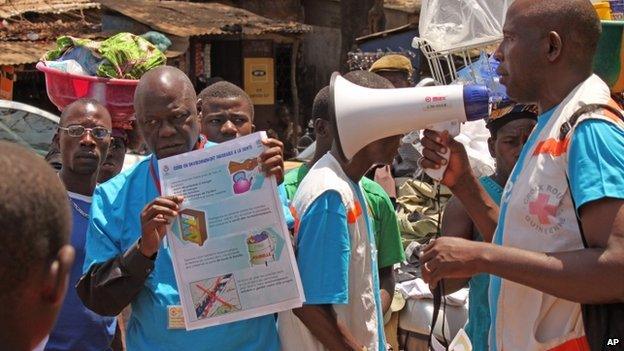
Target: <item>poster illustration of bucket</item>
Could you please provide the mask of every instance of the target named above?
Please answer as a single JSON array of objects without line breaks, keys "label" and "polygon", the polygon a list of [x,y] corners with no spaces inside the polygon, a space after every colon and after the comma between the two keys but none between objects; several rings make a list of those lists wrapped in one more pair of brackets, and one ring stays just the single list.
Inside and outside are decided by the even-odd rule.
[{"label": "poster illustration of bucket", "polygon": [[247,237],[246,241],[251,265],[263,265],[268,266],[268,263],[276,260],[277,242],[274,236],[268,231],[264,230],[257,234],[251,234]]}]

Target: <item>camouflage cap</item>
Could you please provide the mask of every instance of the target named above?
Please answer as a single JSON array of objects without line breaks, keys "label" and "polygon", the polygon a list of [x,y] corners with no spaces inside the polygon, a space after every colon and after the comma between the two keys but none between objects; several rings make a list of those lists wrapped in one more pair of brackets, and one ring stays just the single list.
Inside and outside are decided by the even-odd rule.
[{"label": "camouflage cap", "polygon": [[390,54],[382,57],[373,63],[369,70],[369,71],[374,73],[381,71],[404,71],[411,75],[413,72],[413,68],[410,60],[406,56],[395,54]]},{"label": "camouflage cap", "polygon": [[502,126],[514,120],[523,118],[537,120],[538,112],[537,106],[524,104],[513,104],[503,108],[492,111],[491,115],[486,121],[486,128],[490,129],[491,134],[495,134]]}]

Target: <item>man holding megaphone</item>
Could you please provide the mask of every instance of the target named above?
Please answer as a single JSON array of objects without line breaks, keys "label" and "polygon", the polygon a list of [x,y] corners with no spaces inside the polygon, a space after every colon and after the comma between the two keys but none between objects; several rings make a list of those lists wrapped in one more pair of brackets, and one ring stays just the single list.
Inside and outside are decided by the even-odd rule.
[{"label": "man holding megaphone", "polygon": [[486,194],[471,171],[463,147],[444,133],[426,131],[422,143],[424,147],[422,166],[431,169],[447,168],[441,179],[462,203],[486,241],[492,240],[493,244],[446,237],[435,240],[425,248],[421,257],[424,279],[433,287],[444,279],[469,277],[479,273],[491,273],[490,290],[491,322],[489,350],[602,350],[608,340],[624,336],[624,326],[621,317],[624,312],[624,153],[624,125],[621,112],[610,96],[608,86],[592,73],[592,62],[600,34],[600,23],[589,0],[516,0],[508,10],[504,28],[504,39],[494,55],[501,62],[498,72],[510,98],[523,103],[536,103],[540,114],[537,125],[529,138],[505,187],[499,209]]}]

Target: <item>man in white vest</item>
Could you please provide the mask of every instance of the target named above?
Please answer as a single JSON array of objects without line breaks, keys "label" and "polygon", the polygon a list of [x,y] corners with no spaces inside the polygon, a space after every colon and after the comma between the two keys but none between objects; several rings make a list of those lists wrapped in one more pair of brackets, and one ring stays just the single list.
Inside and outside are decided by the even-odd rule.
[{"label": "man in white vest", "polygon": [[[305,306],[297,309],[280,313],[278,318],[280,339],[284,350],[320,351],[325,350],[363,350],[378,351],[387,350],[384,337],[375,239],[368,207],[359,181],[373,165],[391,163],[398,149],[401,136],[397,135],[372,142],[357,153],[350,162],[343,162],[336,158],[337,146],[334,141],[332,149],[315,163],[298,187],[291,204],[293,214],[295,218],[295,240],[297,260],[306,298]],[[370,88],[394,88],[390,81],[373,73],[365,71],[353,71],[344,76],[353,83]]]},{"label": "man in white vest", "polygon": [[[434,168],[449,164],[443,181],[462,202],[480,232],[493,238],[493,244],[447,237],[436,240],[425,248],[421,257],[424,279],[433,287],[443,279],[469,277],[479,273],[491,273],[490,290],[491,321],[489,350],[582,350],[603,349],[608,337],[593,335],[606,327],[605,323],[584,327],[594,317],[581,310],[581,304],[611,304],[617,309],[624,300],[624,168],[624,125],[606,84],[592,73],[593,58],[601,32],[600,22],[589,0],[516,0],[509,8],[504,27],[504,39],[494,55],[501,63],[498,71],[510,97],[520,103],[536,103],[539,109],[538,123],[528,140],[506,185],[499,208],[487,195],[470,170],[464,149],[445,133],[425,132],[422,167]],[[598,104],[612,106],[580,114],[577,119],[571,117],[585,105]],[[452,155],[447,163],[441,156],[449,148]]]}]

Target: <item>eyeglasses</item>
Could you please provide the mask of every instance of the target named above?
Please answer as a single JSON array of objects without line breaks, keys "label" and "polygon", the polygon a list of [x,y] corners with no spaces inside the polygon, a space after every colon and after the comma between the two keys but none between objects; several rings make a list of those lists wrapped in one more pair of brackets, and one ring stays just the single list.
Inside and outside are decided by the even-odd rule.
[{"label": "eyeglasses", "polygon": [[110,135],[111,131],[103,127],[87,128],[81,125],[70,125],[67,127],[59,127],[59,129],[67,132],[69,136],[78,138],[83,136],[87,132],[91,133],[92,136],[97,139],[103,139]]}]

